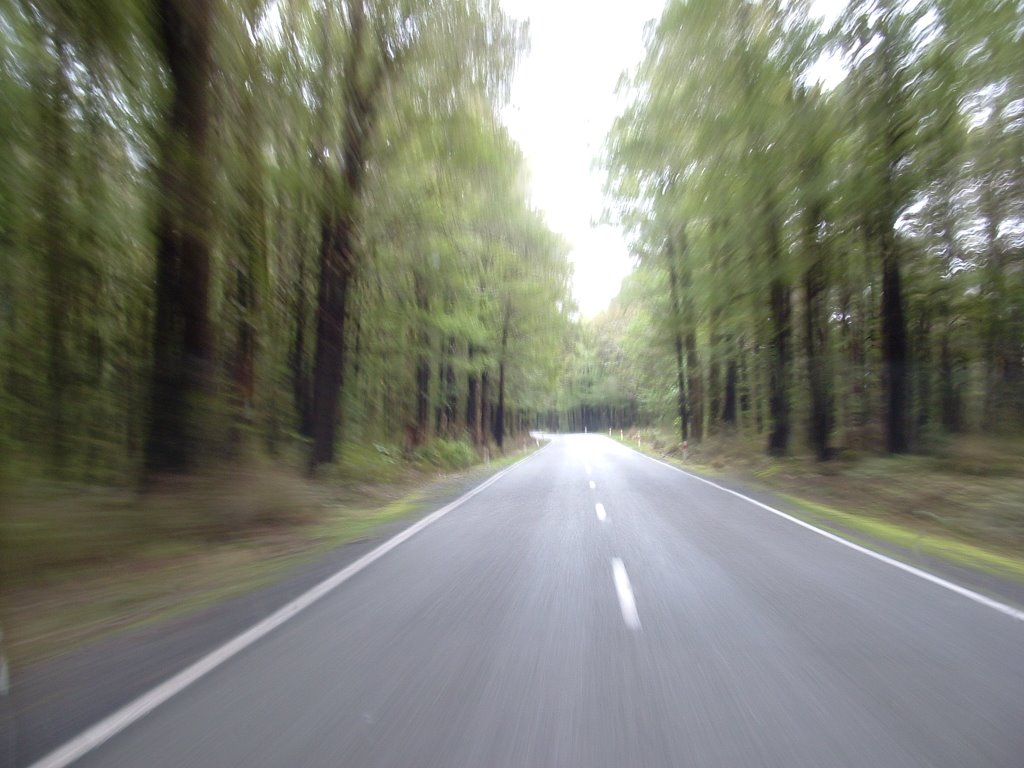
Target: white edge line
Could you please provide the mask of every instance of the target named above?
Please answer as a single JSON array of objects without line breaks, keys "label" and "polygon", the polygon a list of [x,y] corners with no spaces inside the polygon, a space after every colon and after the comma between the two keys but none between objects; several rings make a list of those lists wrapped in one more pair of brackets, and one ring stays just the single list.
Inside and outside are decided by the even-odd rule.
[{"label": "white edge line", "polygon": [[612,558],[613,579],[617,594],[623,619],[626,624],[630,629],[639,630],[641,627],[634,596],[628,575],[621,558]]},{"label": "white edge line", "polygon": [[641,452],[630,448],[634,452],[652,461],[739,498],[826,538],[948,590],[1019,621],[1024,621],[1024,611],[993,599],[972,590],[923,570],[855,543],[847,539],[822,529],[738,492]]},{"label": "white edge line", "polygon": [[207,674],[271,632],[414,535],[481,492],[544,449],[543,447],[501,471],[445,506],[429,514],[279,609],[267,617],[149,691],[143,694],[32,764],[29,768],[65,768],[137,721]]}]

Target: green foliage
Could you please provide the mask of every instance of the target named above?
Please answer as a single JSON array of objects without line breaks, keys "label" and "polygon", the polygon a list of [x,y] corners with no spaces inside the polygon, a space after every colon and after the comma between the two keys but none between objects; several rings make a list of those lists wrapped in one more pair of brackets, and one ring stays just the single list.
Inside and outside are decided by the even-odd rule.
[{"label": "green foliage", "polygon": [[449,471],[464,469],[478,462],[480,457],[468,440],[454,440],[443,438],[437,438],[416,450],[414,457],[416,461],[438,469]]},{"label": "green foliage", "polygon": [[[211,463],[263,454],[297,465],[308,443],[324,212],[341,207],[352,215],[356,269],[348,298],[338,444],[358,471],[379,475],[381,452],[364,462],[350,444],[404,445],[422,398],[428,414],[416,444],[437,436],[456,443],[473,430],[467,421],[470,382],[489,376],[487,426],[474,437],[490,440],[502,379],[503,428],[519,429],[552,404],[569,304],[565,248],[528,205],[521,154],[498,121],[526,30],[491,1],[457,0],[396,4],[367,0],[337,4],[216,0],[211,34],[209,178],[211,209],[207,317],[214,369],[204,372],[202,454]],[[167,141],[172,82],[160,36],[159,3],[71,3],[24,0],[0,6],[0,169],[6,181],[0,194],[0,447],[5,465],[51,477],[131,484],[139,475],[146,436],[161,405],[149,406],[153,365],[159,218],[168,186],[160,161]],[[365,112],[364,181],[356,188],[346,181],[352,109]],[[430,373],[424,390],[416,380],[418,362]],[[457,451],[443,461],[462,463]]]},{"label": "green foliage", "polygon": [[[589,347],[619,348],[627,359],[605,356],[604,381],[591,386],[608,405],[639,391],[640,421],[670,421],[667,405],[690,421],[691,435],[734,429],[761,434],[791,415],[823,457],[831,446],[877,449],[880,434],[904,423],[912,446],[922,451],[936,445],[936,433],[974,428],[1018,432],[1024,428],[1024,367],[1021,363],[1021,216],[1024,206],[1018,169],[1024,80],[1011,62],[1022,22],[1020,3],[936,1],[907,4],[869,0],[850,1],[832,29],[825,29],[803,3],[672,1],[648,36],[647,56],[627,83],[631,102],[610,132],[605,159],[612,215],[630,231],[641,267],[611,313],[636,318],[635,325],[618,326],[604,318],[593,325]],[[814,84],[814,72],[824,54],[844,75],[839,83]],[[739,403],[734,420],[727,409],[730,398]]]}]

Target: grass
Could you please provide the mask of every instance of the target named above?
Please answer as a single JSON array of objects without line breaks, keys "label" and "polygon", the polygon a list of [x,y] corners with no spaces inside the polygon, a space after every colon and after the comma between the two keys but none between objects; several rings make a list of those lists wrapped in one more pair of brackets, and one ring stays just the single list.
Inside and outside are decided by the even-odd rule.
[{"label": "grass", "polygon": [[735,478],[754,488],[772,491],[786,500],[794,513],[819,525],[871,544],[907,550],[1024,582],[1024,440],[965,436],[936,443],[933,454],[893,456],[847,453],[832,461],[820,463],[803,454],[771,459],[763,451],[763,441],[733,436],[714,436],[691,448],[684,460],[677,437],[656,429],[631,433],[624,441],[636,448],[638,439],[644,448],[703,475]]},{"label": "grass", "polygon": [[[879,542],[891,544],[902,549],[970,567],[977,568],[1008,578],[1024,581],[1024,558],[1011,556],[962,540],[928,530],[900,525],[888,520],[843,512],[828,506],[812,502],[786,494],[781,494],[790,504],[803,510],[806,514],[802,516],[810,519],[820,527],[867,545],[875,545]],[[867,538],[862,537],[857,534],[865,534]]]},{"label": "grass", "polygon": [[[24,484],[8,494],[0,524],[0,562],[4,567],[3,623],[6,651],[15,667],[71,650],[109,633],[192,612],[273,582],[345,543],[365,538],[382,525],[414,515],[455,491],[523,457],[520,451],[469,469],[463,449],[446,446],[435,455],[408,460],[384,447],[345,447],[341,467],[314,480],[270,464],[216,468],[194,477],[168,479],[145,494],[126,489]],[[449,455],[460,468],[453,472]]]}]

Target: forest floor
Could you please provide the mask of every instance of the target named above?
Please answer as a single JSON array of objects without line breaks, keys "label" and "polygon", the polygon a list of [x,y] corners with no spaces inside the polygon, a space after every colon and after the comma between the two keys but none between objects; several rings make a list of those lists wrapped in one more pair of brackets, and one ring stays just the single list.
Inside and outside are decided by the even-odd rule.
[{"label": "forest floor", "polygon": [[766,490],[785,500],[794,512],[816,525],[870,544],[887,543],[900,552],[909,552],[981,571],[1024,584],[1024,440],[965,436],[950,439],[929,455],[889,456],[845,453],[828,462],[817,462],[809,454],[775,458],[765,455],[764,440],[716,435],[682,453],[677,436],[664,430],[642,430],[625,434],[623,442],[710,478],[734,479],[751,488]]},{"label": "forest floor", "polygon": [[0,559],[4,585],[0,615],[6,654],[15,668],[64,653],[116,632],[187,614],[277,581],[340,546],[366,538],[390,524],[422,515],[526,454],[522,448],[492,461],[454,469],[436,455],[414,462],[403,461],[381,446],[364,449],[348,446],[336,472],[314,481],[269,461],[214,469],[198,475],[170,480],[143,494],[132,488],[23,482],[7,492],[0,524]]}]

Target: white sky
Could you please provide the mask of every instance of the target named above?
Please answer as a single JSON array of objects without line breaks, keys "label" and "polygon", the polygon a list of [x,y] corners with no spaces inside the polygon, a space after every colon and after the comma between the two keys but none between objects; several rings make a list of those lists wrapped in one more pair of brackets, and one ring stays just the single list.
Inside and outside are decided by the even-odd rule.
[{"label": "white sky", "polygon": [[[616,227],[596,224],[604,209],[604,171],[595,167],[614,119],[626,105],[614,92],[621,73],[631,71],[643,59],[643,32],[646,22],[659,17],[667,0],[502,0],[503,9],[513,18],[530,21],[531,50],[520,64],[513,84],[511,102],[502,114],[505,124],[524,152],[530,171],[533,204],[543,212],[550,227],[569,241],[574,269],[573,292],[582,315],[589,318],[604,309],[619,290],[623,278],[632,270],[632,259],[621,231]],[[816,11],[834,18],[835,8],[842,0],[815,0]]]},{"label": "white sky", "polygon": [[583,316],[590,317],[603,309],[618,292],[622,279],[633,266],[622,232],[615,227],[590,225],[598,220],[604,208],[604,171],[594,167],[612,123],[624,106],[614,94],[621,72],[632,69],[643,57],[643,24],[659,16],[666,0],[631,0],[627,3],[578,0],[502,0],[503,9],[515,19],[529,19],[531,50],[521,63],[513,85],[511,102],[502,115],[513,138],[520,144],[529,166],[533,204],[543,212],[550,227],[570,241],[574,268],[573,293]]}]

